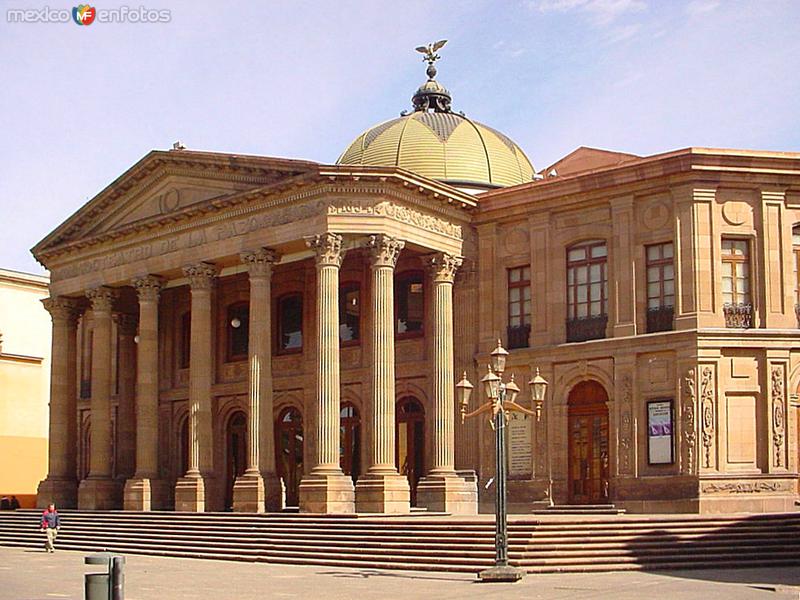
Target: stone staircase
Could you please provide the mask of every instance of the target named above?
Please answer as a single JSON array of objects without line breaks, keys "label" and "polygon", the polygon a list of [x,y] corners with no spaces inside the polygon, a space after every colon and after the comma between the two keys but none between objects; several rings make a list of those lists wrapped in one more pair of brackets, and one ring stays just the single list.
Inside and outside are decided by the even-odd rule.
[{"label": "stone staircase", "polygon": [[[494,564],[494,524],[492,515],[467,518],[422,514],[402,517],[332,516],[289,514],[264,515],[220,513],[157,513],[62,511],[62,527],[56,547],[87,552],[105,549],[119,553],[361,568],[475,572]],[[593,515],[511,516],[509,561],[531,573],[560,572],[800,565],[800,514],[710,517],[689,516]],[[43,545],[43,535],[38,531],[39,511],[0,512],[0,545],[37,548]]]}]

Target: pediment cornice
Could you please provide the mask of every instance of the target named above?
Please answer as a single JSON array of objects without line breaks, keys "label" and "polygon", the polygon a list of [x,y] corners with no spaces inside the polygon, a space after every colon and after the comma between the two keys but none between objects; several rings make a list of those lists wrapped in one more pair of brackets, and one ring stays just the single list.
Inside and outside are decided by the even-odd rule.
[{"label": "pediment cornice", "polygon": [[[325,202],[313,208],[321,213],[330,210],[329,204],[350,206],[346,198],[360,197],[351,206],[363,207],[373,200],[388,199],[419,207],[426,212],[438,214],[444,219],[463,223],[469,220],[469,214],[476,205],[475,201],[468,195],[444,184],[418,177],[401,169],[378,170],[329,167],[306,163],[316,167],[298,175],[288,176],[274,183],[208,199],[183,209],[130,223],[114,229],[59,243],[55,241],[46,243],[59,229],[34,248],[34,255],[43,263],[65,254],[83,253],[95,246],[107,245],[111,242],[125,243],[130,239],[141,237],[153,237],[165,233],[176,233],[227,219],[236,219],[253,212],[302,203],[315,198],[326,198]],[[158,182],[171,175],[191,176],[197,174],[196,170],[174,163],[163,167],[159,177],[147,182],[143,190],[156,189]],[[91,211],[87,211],[83,224],[90,223]],[[85,208],[89,208],[95,201],[91,201]]]}]

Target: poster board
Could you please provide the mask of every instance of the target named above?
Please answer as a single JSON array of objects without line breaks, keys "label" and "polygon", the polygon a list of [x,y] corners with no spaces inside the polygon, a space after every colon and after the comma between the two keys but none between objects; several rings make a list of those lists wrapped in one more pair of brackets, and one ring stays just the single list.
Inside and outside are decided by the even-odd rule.
[{"label": "poster board", "polygon": [[673,402],[670,398],[665,400],[655,400],[647,402],[648,463],[649,465],[674,464],[674,415]]}]

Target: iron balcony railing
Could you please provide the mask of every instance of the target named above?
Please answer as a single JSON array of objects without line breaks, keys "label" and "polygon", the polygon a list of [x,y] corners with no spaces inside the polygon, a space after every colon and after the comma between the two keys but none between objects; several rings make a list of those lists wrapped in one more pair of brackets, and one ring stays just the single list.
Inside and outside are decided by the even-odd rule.
[{"label": "iron balcony railing", "polygon": [[580,318],[570,319],[566,320],[566,334],[567,342],[578,342],[605,338],[608,319],[606,314]]},{"label": "iron balcony railing", "polygon": [[509,326],[507,330],[508,349],[525,348],[529,347],[530,324],[517,326]]},{"label": "iron balcony railing", "polygon": [[751,328],[753,319],[753,308],[751,304],[737,303],[724,303],[723,310],[725,319],[726,327],[731,328]]},{"label": "iron balcony railing", "polygon": [[674,306],[661,306],[657,307],[648,308],[647,313],[647,332],[650,333],[669,331],[673,330]]}]

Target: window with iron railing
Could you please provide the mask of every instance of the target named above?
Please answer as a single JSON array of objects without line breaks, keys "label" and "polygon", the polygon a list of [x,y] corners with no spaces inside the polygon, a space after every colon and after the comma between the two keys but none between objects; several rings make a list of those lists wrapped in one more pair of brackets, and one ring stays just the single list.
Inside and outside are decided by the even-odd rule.
[{"label": "window with iron railing", "polygon": [[723,309],[726,327],[735,328],[752,328],[753,309],[751,301],[750,284],[749,244],[747,240],[737,239],[722,239],[722,287]]},{"label": "window with iron railing", "polygon": [[673,246],[672,242],[663,243],[646,246],[647,304],[647,332],[651,333],[663,331],[673,330],[674,302],[675,295],[674,284],[674,267]]},{"label": "window with iron railing", "polygon": [[580,243],[567,248],[567,319],[566,324],[567,342],[575,342],[604,338],[606,334],[607,316],[607,251],[606,242],[602,240],[594,240]]},{"label": "window with iron railing", "polygon": [[507,339],[509,349],[528,347],[531,322],[531,302],[530,265],[513,268],[507,270],[508,294],[508,316]]}]

